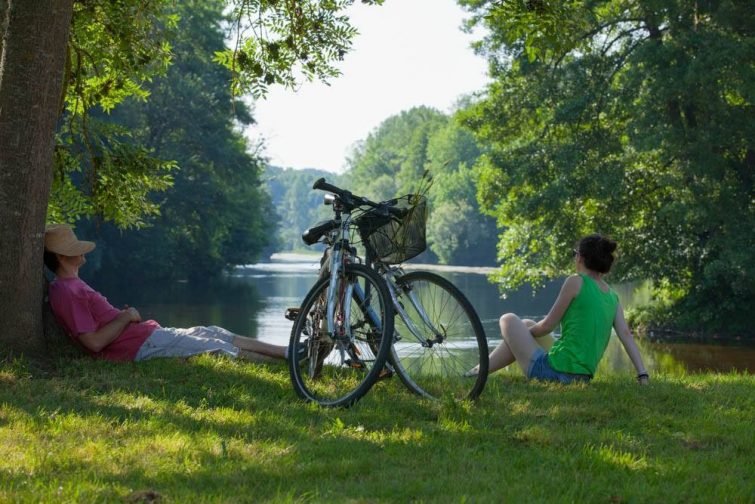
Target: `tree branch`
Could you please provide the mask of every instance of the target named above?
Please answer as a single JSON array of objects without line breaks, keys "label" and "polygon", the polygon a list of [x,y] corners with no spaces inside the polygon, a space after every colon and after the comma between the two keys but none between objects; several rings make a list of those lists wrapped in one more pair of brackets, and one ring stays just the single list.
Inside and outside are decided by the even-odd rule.
[{"label": "tree branch", "polygon": [[581,41],[591,38],[607,28],[621,23],[642,22],[643,20],[639,18],[629,18],[623,19],[617,19],[601,24],[578,37],[574,41],[571,48],[562,53],[553,64],[553,68],[558,67],[566,56],[570,53],[576,44]]}]

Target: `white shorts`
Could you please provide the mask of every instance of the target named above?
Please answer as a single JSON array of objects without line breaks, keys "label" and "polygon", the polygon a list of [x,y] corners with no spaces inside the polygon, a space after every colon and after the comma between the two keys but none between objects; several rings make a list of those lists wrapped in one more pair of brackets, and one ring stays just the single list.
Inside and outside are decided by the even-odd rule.
[{"label": "white shorts", "polygon": [[234,357],[238,357],[239,349],[231,343],[236,335],[225,329],[217,326],[198,326],[189,328],[168,328],[162,327],[155,330],[140,348],[133,360],[138,361],[157,358],[174,357],[186,357],[206,353],[220,353]]}]

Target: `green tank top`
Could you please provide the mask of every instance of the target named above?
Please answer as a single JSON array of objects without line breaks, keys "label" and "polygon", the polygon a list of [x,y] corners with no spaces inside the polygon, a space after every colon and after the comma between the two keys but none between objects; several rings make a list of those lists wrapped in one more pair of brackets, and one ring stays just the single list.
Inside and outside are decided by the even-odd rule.
[{"label": "green tank top", "polygon": [[561,321],[561,336],[553,345],[548,353],[548,362],[554,370],[567,373],[593,375],[608,343],[619,300],[617,294],[611,289],[607,292],[603,292],[595,280],[584,274],[580,274],[583,280],[580,290],[567,309]]}]

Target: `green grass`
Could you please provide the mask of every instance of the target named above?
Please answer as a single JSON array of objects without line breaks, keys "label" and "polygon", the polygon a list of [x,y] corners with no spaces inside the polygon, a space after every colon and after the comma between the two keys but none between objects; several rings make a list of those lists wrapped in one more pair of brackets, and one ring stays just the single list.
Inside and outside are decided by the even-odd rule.
[{"label": "green grass", "polygon": [[0,502],[210,502],[647,502],[755,502],[755,380],[750,374],[657,376],[650,387],[639,387],[627,376],[601,376],[588,385],[566,386],[527,382],[513,373],[492,376],[479,403],[427,402],[407,393],[396,378],[379,384],[353,409],[324,410],[296,400],[285,366],[259,366],[205,356],[196,359],[117,364],[80,359],[64,360],[47,369],[22,361],[0,363]]}]

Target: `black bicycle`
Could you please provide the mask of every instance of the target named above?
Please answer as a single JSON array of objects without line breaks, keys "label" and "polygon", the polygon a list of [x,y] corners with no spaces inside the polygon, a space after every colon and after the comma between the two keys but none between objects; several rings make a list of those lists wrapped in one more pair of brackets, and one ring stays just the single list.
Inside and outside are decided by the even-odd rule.
[{"label": "black bicycle", "polygon": [[[445,278],[427,271],[404,272],[400,265],[426,249],[425,230],[428,204],[423,196],[410,195],[378,203],[327,183],[322,177],[312,188],[326,191],[325,204],[332,205],[335,218],[317,224],[303,233],[303,240],[309,245],[322,241],[327,245],[321,263],[320,278],[307,295],[300,308],[289,310],[286,316],[294,321],[289,347],[289,366],[292,382],[299,396],[326,406],[349,406],[366,394],[376,381],[395,373],[410,390],[424,397],[436,399],[447,396],[457,399],[476,399],[484,389],[488,366],[487,341],[478,315],[463,293]],[[480,372],[474,376],[466,377],[466,372],[478,364]],[[358,255],[356,245],[362,245],[364,257]]]}]

